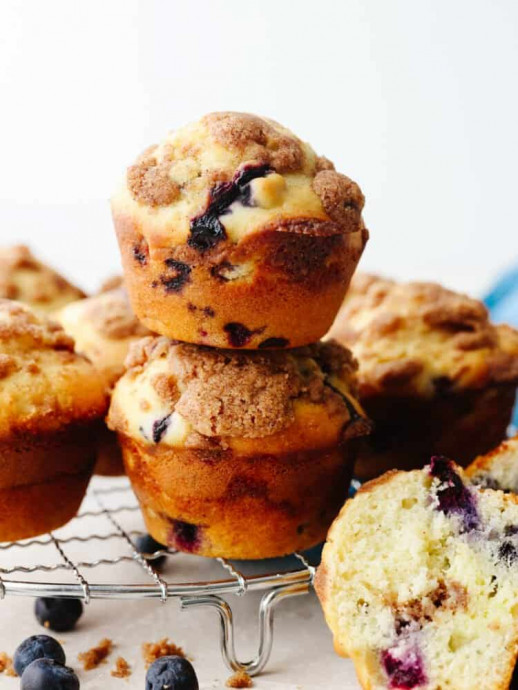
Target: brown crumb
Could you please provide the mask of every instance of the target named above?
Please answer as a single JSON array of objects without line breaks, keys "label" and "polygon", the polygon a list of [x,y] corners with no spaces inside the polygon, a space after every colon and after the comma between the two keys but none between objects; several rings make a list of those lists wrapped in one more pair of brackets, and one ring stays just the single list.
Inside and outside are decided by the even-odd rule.
[{"label": "brown crumb", "polygon": [[111,672],[111,676],[118,678],[128,678],[131,674],[131,668],[129,664],[123,657],[119,656],[116,660],[115,668]]},{"label": "brown crumb", "polygon": [[166,656],[173,655],[183,657],[185,658],[185,654],[182,648],[171,642],[166,637],[155,643],[151,643],[147,642],[142,644],[142,655],[146,665],[146,668],[150,666],[156,659]]},{"label": "brown crumb", "polygon": [[98,645],[85,652],[83,652],[78,655],[78,659],[83,665],[84,670],[87,671],[96,668],[105,661],[112,651],[114,646],[112,640],[105,638],[98,643]]},{"label": "brown crumb", "polygon": [[6,676],[17,677],[17,673],[14,669],[12,659],[8,654],[4,652],[0,652],[0,674],[5,672]]},{"label": "brown crumb", "polygon": [[226,681],[226,686],[230,688],[249,688],[253,687],[253,680],[244,670],[239,670]]}]

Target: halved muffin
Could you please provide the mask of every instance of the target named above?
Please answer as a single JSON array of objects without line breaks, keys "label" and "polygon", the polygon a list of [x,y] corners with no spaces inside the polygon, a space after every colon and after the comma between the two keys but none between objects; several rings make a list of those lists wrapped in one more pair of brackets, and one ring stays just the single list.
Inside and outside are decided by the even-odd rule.
[{"label": "halved muffin", "polygon": [[309,547],[322,541],[332,520],[347,495],[355,454],[355,438],[368,432],[370,426],[356,400],[355,363],[347,350],[331,342],[288,351],[242,353],[188,345],[161,337],[144,339],[134,346],[128,360],[128,372],[116,383],[107,422],[119,435],[127,471],[140,502],[148,530],[159,543],[202,555],[252,559],[278,556]]},{"label": "halved muffin", "polygon": [[22,539],[57,528],[75,515],[88,485],[95,459],[95,438],[107,406],[104,384],[94,367],[86,358],[74,352],[74,342],[57,323],[36,316],[28,307],[8,300],[0,300],[0,541]]}]

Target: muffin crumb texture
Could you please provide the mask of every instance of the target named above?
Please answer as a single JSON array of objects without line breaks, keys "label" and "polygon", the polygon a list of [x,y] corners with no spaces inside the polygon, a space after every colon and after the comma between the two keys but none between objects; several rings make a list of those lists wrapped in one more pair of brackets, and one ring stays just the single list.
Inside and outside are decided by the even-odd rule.
[{"label": "muffin crumb texture", "polygon": [[13,677],[17,677],[17,674],[14,668],[12,658],[5,652],[0,652],[0,674],[4,672],[6,676]]},{"label": "muffin crumb texture", "polygon": [[252,688],[254,684],[252,679],[245,671],[241,670],[235,673],[227,679],[226,683],[226,687],[233,688]]},{"label": "muffin crumb texture", "polygon": [[122,679],[127,678],[131,675],[131,668],[128,662],[123,657],[119,656],[116,660],[115,664],[115,668],[111,670],[111,676]]},{"label": "muffin crumb texture", "polygon": [[107,658],[113,650],[114,646],[112,640],[105,638],[99,642],[99,644],[88,650],[79,654],[78,659],[81,663],[85,671],[93,670],[106,661]]},{"label": "muffin crumb texture", "polygon": [[518,381],[518,331],[508,326],[491,324],[486,307],[479,301],[447,289],[435,283],[397,283],[393,280],[367,275],[360,275],[354,278],[348,295],[329,335],[352,349],[359,362],[360,396],[369,396],[382,392],[404,395],[414,393],[426,396],[441,395],[460,389],[477,389],[492,383],[505,383]]},{"label": "muffin crumb texture", "polygon": [[186,658],[186,656],[182,648],[171,641],[166,637],[156,642],[146,642],[142,644],[142,656],[147,669],[156,659],[166,656],[178,656]]}]

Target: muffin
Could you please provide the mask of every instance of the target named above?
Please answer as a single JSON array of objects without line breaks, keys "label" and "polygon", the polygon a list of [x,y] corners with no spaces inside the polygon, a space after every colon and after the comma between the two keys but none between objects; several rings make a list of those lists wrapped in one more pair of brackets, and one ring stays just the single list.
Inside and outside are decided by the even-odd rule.
[{"label": "muffin", "polygon": [[501,490],[507,492],[518,493],[518,435],[505,441],[496,448],[487,454],[478,458],[466,468],[466,474],[472,482],[484,488],[489,488]]},{"label": "muffin", "polygon": [[518,331],[504,325],[496,326],[490,323],[487,310],[481,302],[430,283],[400,283],[368,275],[355,280],[329,336],[351,348],[359,363],[359,390],[361,403],[374,423],[374,432],[360,450],[356,470],[360,479],[369,479],[391,468],[408,469],[422,465],[432,453],[447,454],[462,465],[495,447],[505,436],[511,417],[518,377]]},{"label": "muffin", "polygon": [[348,491],[355,453],[355,438],[368,432],[369,425],[355,398],[355,364],[349,352],[332,342],[288,351],[260,352],[225,351],[170,341],[164,337],[147,338],[133,346],[127,361],[128,370],[114,387],[107,425],[118,433],[126,468],[142,508],[148,531],[158,542],[190,553],[241,559],[255,559],[280,556],[321,542]]},{"label": "muffin", "polygon": [[73,340],[54,322],[38,317],[26,306],[7,300],[0,301],[0,541],[18,540],[55,529],[75,515],[88,485],[95,458],[95,432],[106,410],[107,402],[103,383],[92,364],[85,358],[75,353]]},{"label": "muffin", "polygon": [[[132,311],[125,288],[118,288],[103,292],[98,295],[69,304],[54,315],[64,329],[75,341],[76,351],[87,356],[97,369],[102,378],[107,391],[111,392],[114,385],[125,369],[124,364],[130,345],[150,333],[136,318]],[[98,443],[98,456],[95,472],[102,475],[118,475],[124,473],[121,454],[115,435],[105,427],[100,432]]]},{"label": "muffin", "polygon": [[438,456],[427,469],[408,472],[391,472],[367,484],[347,503],[331,528],[316,579],[316,589],[335,640],[336,651],[352,658],[363,689],[484,690],[503,690],[509,687],[518,652],[518,500],[515,495],[470,486],[465,480],[461,468]]},{"label": "muffin", "polygon": [[152,331],[182,341],[218,347],[259,349],[293,347],[315,342],[325,334],[334,319],[368,237],[361,214],[365,200],[358,186],[349,178],[335,171],[332,162],[315,154],[311,147],[274,121],[245,113],[221,112],[207,115],[200,120],[168,135],[162,143],[146,150],[128,170],[122,187],[112,198],[112,211],[121,252],[126,284],[136,316]]},{"label": "muffin", "polygon": [[81,290],[70,283],[61,275],[35,258],[27,247],[22,245],[0,247],[0,298],[15,300],[25,303],[38,313],[48,314],[71,302],[81,299],[85,296]]}]

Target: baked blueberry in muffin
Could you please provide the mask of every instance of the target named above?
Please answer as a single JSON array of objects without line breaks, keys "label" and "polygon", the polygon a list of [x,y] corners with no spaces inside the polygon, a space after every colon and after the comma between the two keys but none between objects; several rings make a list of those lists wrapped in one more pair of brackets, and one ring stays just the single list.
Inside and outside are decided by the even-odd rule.
[{"label": "baked blueberry in muffin", "polygon": [[0,298],[10,299],[23,302],[39,313],[50,313],[73,301],[81,299],[85,296],[81,290],[73,285],[60,274],[34,257],[29,248],[23,245],[0,247]]},{"label": "baked blueberry in muffin", "polygon": [[360,275],[354,279],[330,335],[352,350],[359,363],[358,375],[360,400],[375,426],[372,434],[360,450],[356,471],[360,478],[371,478],[389,469],[419,467],[433,453],[446,454],[465,466],[475,457],[492,449],[505,438],[513,407],[518,376],[518,331],[508,326],[491,324],[485,306],[480,302],[432,283],[401,283],[373,276]]},{"label": "baked blueberry in muffin", "polygon": [[[94,365],[105,382],[106,389],[109,394],[124,371],[124,361],[131,344],[151,333],[138,321],[131,308],[126,291],[123,287],[117,287],[88,298],[69,304],[54,315],[68,334],[74,338],[76,351],[87,356]],[[98,454],[95,470],[96,474],[112,476],[124,473],[120,450],[115,435],[105,427],[100,430],[98,441]]]},{"label": "baked blueberry in muffin", "polygon": [[365,199],[357,185],[285,128],[272,120],[245,113],[222,112],[211,114],[168,135],[162,143],[146,150],[128,170],[122,187],[113,197],[112,208],[130,300],[139,319],[151,330],[174,339],[223,348],[283,348],[309,344],[323,336],[333,321],[368,237],[361,215]]},{"label": "baked blueberry in muffin", "polygon": [[108,425],[119,434],[127,473],[141,504],[148,531],[159,543],[191,553],[238,558],[261,558],[278,556],[322,542],[331,521],[346,497],[354,461],[356,437],[369,432],[369,425],[356,399],[355,364],[349,352],[334,342],[285,351],[243,352],[202,347],[157,337],[145,339],[133,346],[127,361],[128,370],[115,386],[108,418]]},{"label": "baked blueberry in muffin", "polygon": [[364,485],[352,500],[348,501],[331,528],[316,579],[316,588],[334,638],[337,652],[351,657],[364,689],[482,690],[502,690],[509,688],[518,653],[518,497],[469,485],[460,467],[442,457],[435,457],[425,469],[408,472],[390,472]]},{"label": "baked blueberry in muffin", "polygon": [[104,384],[92,364],[84,357],[74,352],[74,342],[57,323],[38,317],[27,307],[17,302],[0,299],[0,542],[25,538],[57,528],[75,515],[88,485],[95,458],[95,436],[107,406]]}]

